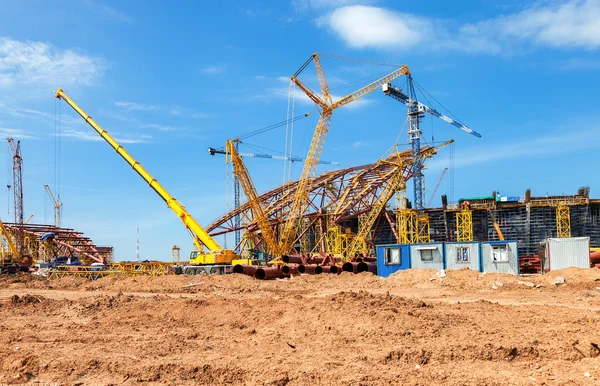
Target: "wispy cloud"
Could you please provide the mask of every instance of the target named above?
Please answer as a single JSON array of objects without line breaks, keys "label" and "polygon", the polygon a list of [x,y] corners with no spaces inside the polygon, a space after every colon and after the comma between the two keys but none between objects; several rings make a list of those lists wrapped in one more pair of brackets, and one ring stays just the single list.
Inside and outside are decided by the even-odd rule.
[{"label": "wispy cloud", "polygon": [[[536,158],[553,156],[581,151],[587,149],[597,148],[596,144],[600,142],[600,130],[596,129],[589,129],[591,130],[582,131],[573,136],[573,130],[564,130],[564,134],[560,133],[553,133],[536,137],[526,138],[508,143],[496,143],[491,147],[494,151],[489,151],[490,146],[478,146],[474,148],[463,149],[455,155],[455,168],[485,164],[502,160],[509,159],[513,160],[517,159]],[[435,158],[427,163],[428,169],[440,169],[446,166],[447,162]]]},{"label": "wispy cloud", "polygon": [[213,116],[212,114],[208,114],[185,108],[175,105],[169,109],[169,114],[177,116],[183,116],[196,119],[199,118],[208,118]]},{"label": "wispy cloud", "polygon": [[[62,130],[61,137],[70,138],[75,140],[84,141],[104,141],[104,139],[94,132],[89,130],[84,131],[73,128],[67,128]],[[135,138],[129,137],[121,137],[116,133],[114,137],[117,142],[124,144],[134,144],[147,143],[150,138],[147,137],[147,135],[143,137],[141,136]]]},{"label": "wispy cloud", "polygon": [[317,19],[317,25],[330,30],[351,48],[374,48],[388,50],[446,50],[493,54],[514,54],[525,48],[531,49],[542,46],[551,48],[597,50],[600,46],[600,30],[598,22],[600,18],[600,0],[576,0],[568,2],[536,2],[532,6],[521,11],[485,20],[453,27],[447,21],[400,12],[379,7],[359,5],[348,5],[339,7]]},{"label": "wispy cloud", "polygon": [[30,132],[26,130],[12,128],[0,127],[0,136],[3,137],[11,137],[17,139],[36,139],[37,137],[35,136]]},{"label": "wispy cloud", "polygon": [[156,124],[143,124],[142,127],[145,128],[155,129],[164,132],[171,132],[178,131],[182,130],[182,128],[164,125]]},{"label": "wispy cloud", "polygon": [[292,0],[292,5],[297,11],[316,10],[335,8],[344,6],[361,4],[362,5],[370,5],[378,2],[375,0]]},{"label": "wispy cloud", "polygon": [[209,74],[213,75],[222,73],[224,71],[224,67],[222,66],[206,66],[201,69],[201,72],[205,74]]},{"label": "wispy cloud", "polygon": [[[130,111],[153,112],[162,112],[170,115],[186,117],[195,119],[212,117],[211,114],[204,113],[176,105],[168,106],[164,106],[152,105],[134,102],[128,102],[122,101],[120,102],[115,102],[116,105],[126,110]],[[117,119],[135,122],[136,120],[132,118],[120,116],[120,117],[115,116]]]},{"label": "wispy cloud", "polygon": [[115,105],[124,108],[128,110],[139,111],[150,111],[157,110],[159,106],[142,104],[140,103],[130,102],[118,101],[120,102],[115,102]]},{"label": "wispy cloud", "polygon": [[104,73],[107,66],[106,61],[101,58],[79,54],[72,50],[60,49],[44,42],[19,41],[6,37],[0,37],[0,87],[8,87],[18,85],[39,85],[55,87],[77,85],[89,86],[97,83]]},{"label": "wispy cloud", "polygon": [[134,21],[132,18],[125,14],[98,1],[84,0],[84,4],[88,6],[92,11],[98,14],[104,18],[112,21],[124,23],[129,23]]}]

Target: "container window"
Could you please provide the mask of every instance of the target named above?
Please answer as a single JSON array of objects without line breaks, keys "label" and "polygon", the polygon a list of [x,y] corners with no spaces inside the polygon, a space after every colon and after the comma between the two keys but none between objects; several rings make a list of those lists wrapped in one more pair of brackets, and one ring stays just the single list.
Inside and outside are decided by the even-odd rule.
[{"label": "container window", "polygon": [[420,250],[420,256],[422,261],[433,261],[433,251],[432,249],[428,249],[426,250]]},{"label": "container window", "polygon": [[492,262],[508,262],[508,258],[507,245],[496,245],[492,246],[492,257],[491,255]]},{"label": "container window", "polygon": [[388,265],[400,265],[401,263],[401,252],[399,248],[385,248],[385,264]]},{"label": "container window", "polygon": [[465,264],[469,264],[470,262],[470,247],[457,247],[456,262],[458,263]]}]

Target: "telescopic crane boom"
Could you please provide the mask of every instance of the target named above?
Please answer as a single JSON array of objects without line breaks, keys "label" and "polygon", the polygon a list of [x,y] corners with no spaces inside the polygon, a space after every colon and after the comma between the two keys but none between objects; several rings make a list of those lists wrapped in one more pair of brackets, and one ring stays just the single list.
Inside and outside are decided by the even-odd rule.
[{"label": "telescopic crane boom", "polygon": [[149,185],[165,202],[170,209],[179,217],[190,234],[196,247],[201,251],[207,248],[208,252],[199,253],[192,263],[207,264],[227,264],[240,257],[232,251],[224,249],[217,243],[182,205],[151,175],[113,138],[68,96],[59,88],[55,94],[56,98],[62,99],[68,104],[129,164]]},{"label": "telescopic crane boom", "polygon": [[60,195],[57,195],[56,198],[54,196],[49,186],[50,185],[45,184],[44,187],[53,205],[54,211],[54,226],[56,227],[60,227],[61,211],[62,203],[60,199]]}]

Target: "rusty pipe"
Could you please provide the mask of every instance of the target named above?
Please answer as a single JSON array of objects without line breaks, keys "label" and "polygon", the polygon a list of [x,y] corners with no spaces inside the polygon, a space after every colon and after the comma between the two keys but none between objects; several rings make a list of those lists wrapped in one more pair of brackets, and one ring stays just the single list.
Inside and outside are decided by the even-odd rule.
[{"label": "rusty pipe", "polygon": [[302,274],[319,274],[323,273],[323,267],[316,265],[299,265],[298,268],[298,272]]},{"label": "rusty pipe", "polygon": [[363,257],[363,262],[374,263],[376,263],[377,260],[376,257]]},{"label": "rusty pipe", "polygon": [[250,276],[254,276],[257,269],[257,267],[248,265],[237,264],[233,266],[233,273],[242,274]]},{"label": "rusty pipe", "polygon": [[277,278],[282,278],[285,276],[284,274],[279,268],[275,267],[262,267],[257,269],[256,270],[255,275],[254,275],[256,279],[261,280],[265,280]]},{"label": "rusty pipe", "polygon": [[337,266],[322,266],[322,272],[325,273],[337,274],[342,270]]},{"label": "rusty pipe", "polygon": [[342,265],[342,271],[345,272],[350,272],[357,273],[357,266],[361,263],[351,262],[347,262]]},{"label": "rusty pipe", "polygon": [[283,257],[282,255],[282,260],[284,263],[301,264],[303,263],[302,258],[301,256],[292,256],[284,255]]},{"label": "rusty pipe", "polygon": [[366,272],[370,272],[376,275],[377,273],[377,265],[372,263],[365,262],[361,262],[357,264],[357,273]]},{"label": "rusty pipe", "polygon": [[594,252],[590,253],[590,261],[593,263],[600,263],[600,251],[596,251],[598,252]]},{"label": "rusty pipe", "polygon": [[286,275],[292,275],[298,273],[298,265],[286,265],[281,267],[281,271]]}]

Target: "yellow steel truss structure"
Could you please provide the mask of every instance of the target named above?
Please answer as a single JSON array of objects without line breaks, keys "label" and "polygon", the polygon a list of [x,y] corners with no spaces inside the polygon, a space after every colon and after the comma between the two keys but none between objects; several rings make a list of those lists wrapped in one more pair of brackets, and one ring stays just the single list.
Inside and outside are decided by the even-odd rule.
[{"label": "yellow steel truss structure", "polygon": [[397,214],[398,244],[412,244],[416,243],[418,239],[416,229],[417,231],[417,212],[412,209],[398,209]]},{"label": "yellow steel truss structure", "polygon": [[570,210],[568,206],[561,202],[556,208],[556,215],[557,237],[560,238],[567,238],[571,237],[570,214]]},{"label": "yellow steel truss structure", "polygon": [[430,234],[429,217],[426,213],[422,213],[417,216],[417,243],[430,243]]},{"label": "yellow steel truss structure", "polygon": [[472,241],[473,239],[472,213],[472,210],[465,208],[464,207],[461,211],[457,212],[456,217],[457,241],[461,242]]}]

